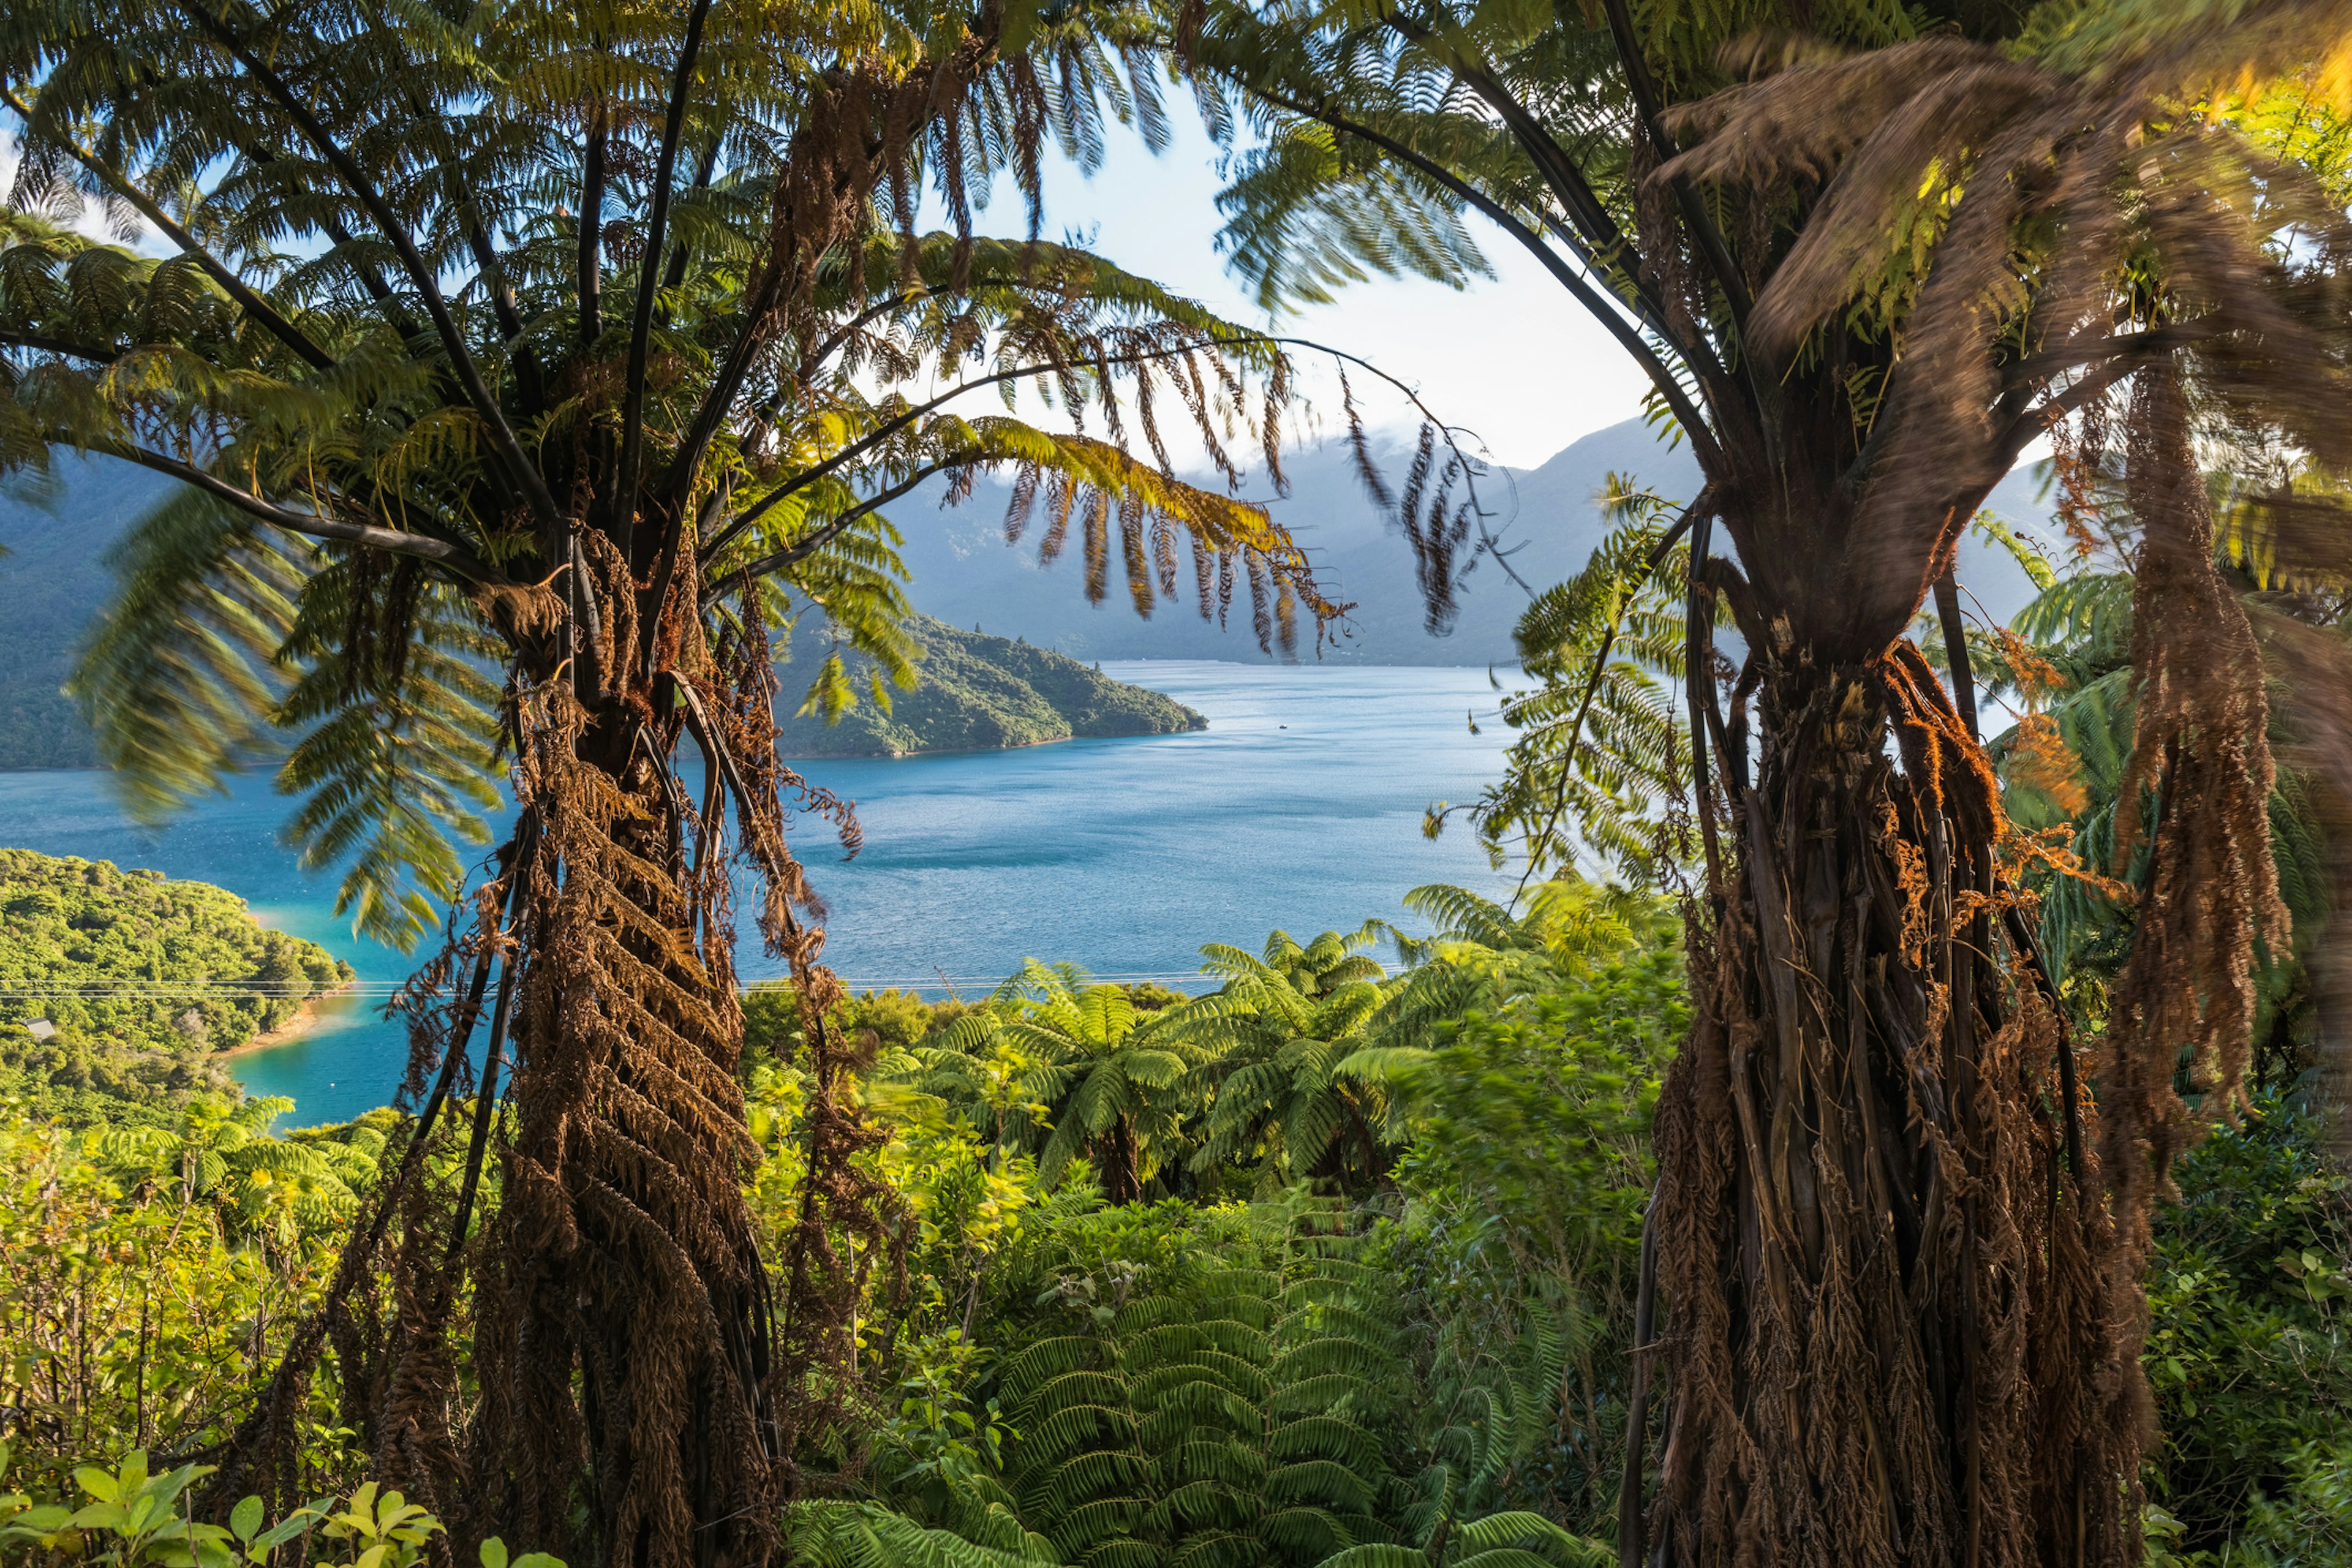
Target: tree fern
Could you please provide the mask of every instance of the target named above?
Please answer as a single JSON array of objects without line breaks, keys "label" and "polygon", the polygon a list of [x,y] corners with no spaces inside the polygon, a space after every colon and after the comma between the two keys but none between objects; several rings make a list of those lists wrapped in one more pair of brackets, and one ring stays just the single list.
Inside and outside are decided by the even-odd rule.
[{"label": "tree fern", "polygon": [[1556,990],[1661,932],[1668,921],[1663,906],[1653,897],[1594,884],[1568,874],[1529,887],[1507,908],[1466,889],[1440,883],[1416,888],[1405,895],[1405,907],[1435,928],[1428,937],[1416,937],[1392,926],[1385,928],[1408,969],[1365,1030],[1365,1044],[1338,1069],[1345,1074],[1400,1080],[1425,1068],[1441,1029],[1475,1007],[1494,1013],[1542,990]]},{"label": "tree fern", "polygon": [[[79,678],[116,774],[157,808],[194,796],[280,738],[305,861],[341,865],[344,912],[389,941],[447,934],[410,990],[410,1089],[425,1121],[463,1102],[466,1063],[505,1063],[506,1113],[485,1094],[459,1173],[404,1159],[274,1387],[298,1387],[376,1268],[387,1215],[457,1233],[397,1248],[385,1386],[426,1387],[465,1363],[479,1400],[394,1399],[376,1458],[418,1492],[501,1500],[499,1527],[617,1563],[766,1557],[777,1474],[836,1454],[854,1402],[856,1258],[888,1246],[896,1224],[856,1087],[865,1047],[823,1027],[836,982],[818,964],[820,901],[790,832],[806,805],[856,851],[855,812],[777,756],[773,634],[788,620],[870,655],[885,679],[859,693],[824,656],[791,700],[834,712],[913,674],[897,508],[935,479],[954,497],[991,471],[1045,512],[1039,553],[1080,555],[1080,591],[1223,617],[1244,590],[1258,640],[1286,647],[1336,617],[1301,547],[1240,490],[1245,458],[1276,489],[1292,367],[1281,344],[1043,234],[1041,158],[1057,142],[1088,161],[1116,118],[1163,129],[1148,16],[894,1],[854,7],[273,6],[205,1],[8,13],[0,26],[0,100],[23,155],[0,226],[0,475],[42,465],[57,447],[108,456],[171,478],[200,499],[132,537],[129,581]],[[800,1202],[767,1258],[740,1182],[749,1143],[730,910],[741,868],[762,937],[813,1005],[799,1078]],[[1064,1141],[1153,1143],[1155,1104],[1183,1065],[1140,1043],[1065,1075]],[[218,1488],[292,1489],[291,1425],[257,1415],[226,1450]],[[1027,197],[1027,233],[992,240],[973,231],[976,198],[1004,175]],[[89,198],[170,254],[152,258],[71,232]],[[517,824],[468,896],[466,858],[502,792]],[[1204,444],[1215,479],[1180,479],[1164,439],[1178,420]],[[455,1348],[474,1283],[518,1314]],[[321,1170],[270,1175],[308,1212],[340,1202]],[[990,405],[1027,388],[1050,412],[1032,421]],[[627,1420],[608,1420],[600,1379],[633,1389]],[[581,1503],[567,1477],[627,1476]],[[945,232],[916,232],[926,198],[945,206]],[[469,1251],[474,1199],[498,1205]]]},{"label": "tree fern", "polygon": [[[1664,883],[1695,861],[1693,918],[1710,941],[1697,1058],[1729,1040],[1730,1084],[1706,1067],[1675,1079],[1655,1251],[1678,1321],[1706,1326],[1666,1339],[1673,1436],[1655,1510],[1627,1507],[1626,1560],[1693,1560],[1793,1561],[1815,1551],[1831,1515],[1856,1562],[1937,1554],[1948,1540],[2021,1560],[2056,1539],[2103,1563],[2138,1556],[2137,1524],[2112,1500],[2141,1466],[2137,1426],[2064,1406],[2073,1381],[2002,1373],[1963,1421],[1946,1400],[1896,1439],[1825,1446],[1804,1418],[1841,1384],[1891,1417],[2016,1311],[2034,1319],[2074,1286],[2033,1268],[2075,1223],[2046,1193],[2088,1180],[2077,1215],[2139,1212],[2181,1132],[2165,1053],[2193,1036],[2205,1078],[2234,1087],[2256,1023],[2245,958],[2277,916],[2263,798],[2272,773],[2252,640],[2210,562],[2194,457],[2215,447],[2342,454],[2340,320],[2305,314],[2339,271],[2342,83],[2310,62],[2339,52],[2345,17],[2333,5],[1962,4],[1255,5],[1212,0],[1171,22],[1186,63],[1221,95],[1228,247],[1271,302],[1406,265],[1459,282],[1465,228],[1516,247],[1632,359],[1656,422],[1689,442],[1706,482],[1691,500],[1686,569],[1610,541],[1591,568],[1534,606],[1521,648],[1539,687],[1505,700],[1520,731],[1505,783],[1470,808],[1491,855]],[[2100,1056],[2101,1173],[2049,1153],[2072,1058],[2038,1042],[2008,1080],[1969,1065],[2003,1050],[2034,965],[1969,902],[1946,900],[1920,930],[1885,907],[1926,866],[1965,867],[1995,899],[2003,838],[1963,691],[1948,697],[1906,633],[1928,594],[1951,603],[1954,535],[2034,440],[2106,429],[2126,403],[2135,511],[2177,537],[2139,563],[2141,594],[2171,600],[2166,625],[2139,626],[2141,772],[2167,773],[2162,858],[2115,1050]],[[1874,1246],[1873,1184],[1934,1185],[1933,1113],[1905,1114],[1916,1102],[1960,1106],[2039,1163],[2014,1201],[1989,1197],[1957,1222],[1975,1238],[1958,1253]],[[2342,499],[2274,489],[2252,563],[2258,583],[2342,583]],[[2137,1353],[2138,1219],[2084,1236],[2124,1305],[2061,1318],[2091,1325],[2058,1363],[2128,1366]],[[1844,1107],[1812,1089],[1803,1062],[1867,1055]],[[1741,1400],[1739,1378],[1754,1367],[1785,1368],[1793,1399]],[[1732,612],[1745,663],[1718,662],[1709,610]],[[2127,775],[2117,835],[2131,837],[2139,776]]]},{"label": "tree fern", "polygon": [[1349,1270],[1330,1211],[1309,1205],[1276,1213],[1277,1269],[1214,1273],[1182,1289],[1141,1298],[1081,1333],[1040,1340],[1009,1358],[997,1380],[1020,1436],[1008,1453],[1006,1479],[1029,1525],[1050,1541],[1063,1563],[1152,1568],[1186,1564],[1313,1564],[1359,1543],[1390,1537],[1379,1515],[1391,1486],[1375,1422],[1396,1394],[1393,1336]]},{"label": "tree fern", "polygon": [[953,1020],[914,1053],[901,1079],[961,1106],[976,1125],[992,1122],[994,1141],[1034,1155],[1044,1179],[1058,1184],[1083,1157],[1115,1203],[1131,1200],[1155,1183],[1164,1164],[1182,1154],[1194,1100],[1191,1080],[1207,1048],[1189,1025],[1219,1012],[1218,1005],[1188,1004],[1157,1014],[1138,1009],[1122,986],[1096,984],[1073,964],[1048,966],[1031,959],[980,1007]]},{"label": "tree fern", "polygon": [[1514,632],[1523,673],[1539,684],[1505,696],[1501,717],[1521,733],[1506,753],[1506,775],[1469,807],[1433,807],[1426,830],[1435,836],[1453,811],[1466,809],[1481,842],[1497,867],[1512,853],[1524,859],[1529,879],[1546,867],[1597,862],[1638,883],[1654,883],[1685,853],[1666,811],[1682,795],[1689,764],[1687,725],[1675,697],[1685,673],[1686,550],[1665,539],[1672,510],[1663,499],[1612,474],[1602,498],[1604,513],[1617,522],[1580,573],[1535,596]]},{"label": "tree fern", "polygon": [[175,1125],[131,1129],[101,1128],[87,1136],[88,1150],[97,1163],[128,1181],[176,1189],[183,1203],[205,1198],[217,1208],[230,1234],[290,1247],[298,1237],[327,1236],[351,1221],[358,1207],[360,1192],[376,1181],[381,1136],[354,1131],[348,1139],[284,1139],[269,1135],[271,1121],[294,1109],[289,1099],[262,1096],[234,1101],[201,1096],[184,1108]]},{"label": "tree fern", "polygon": [[[289,831],[313,860],[345,867],[341,904],[369,934],[406,946],[436,922],[492,787],[484,691],[444,655],[474,661],[512,653],[512,586],[478,593],[536,550],[503,507],[495,418],[402,348],[422,302],[383,284],[401,266],[376,239],[337,237],[320,258],[286,264],[268,247],[279,231],[340,225],[313,195],[342,179],[294,155],[226,171],[197,199],[186,253],[159,262],[92,243],[22,207],[0,213],[0,466],[42,465],[52,444],[106,452],[207,485],[124,542],[124,582],[79,679],[115,776],[145,815],[164,813],[274,748],[273,720],[304,750],[281,782],[311,800]],[[1071,247],[893,232],[883,223],[822,261],[802,307],[797,353],[742,423],[718,431],[698,484],[700,610],[712,638],[742,632],[738,590],[747,577],[770,627],[808,622],[874,661],[877,681],[858,691],[830,658],[802,673],[797,704],[829,717],[919,679],[893,504],[934,474],[959,498],[982,471],[1013,476],[1023,515],[1039,494],[1094,560],[1119,553],[1139,612],[1178,596],[1178,556],[1191,555],[1200,613],[1223,620],[1236,581],[1247,586],[1263,638],[1329,616],[1299,553],[1258,506],[1176,478],[1163,439],[1171,413],[1198,427],[1230,481],[1242,472],[1222,445],[1247,378],[1285,380],[1278,347],[1140,278]],[[519,243],[492,263],[460,234],[440,236],[451,266],[472,265],[481,293],[461,301],[468,349],[510,378],[509,418],[559,468],[611,422],[593,395],[548,396],[547,367],[578,352],[564,335],[581,237],[538,198],[572,176],[560,158],[495,195]],[[716,374],[704,332],[732,321],[761,205],[759,177],[746,169],[686,197],[677,214],[694,257],[665,304],[664,352]],[[287,678],[337,657],[345,630],[428,602],[426,620],[379,632],[420,649],[419,681],[365,711],[308,689],[282,710]],[[494,95],[438,128],[441,182],[512,182],[529,142],[515,103]],[[135,175],[62,129],[26,162],[25,191],[63,213],[74,191]],[[347,571],[377,548],[404,553],[437,585],[403,599],[389,571],[354,588]],[[1012,416],[1010,399],[1025,381],[1081,427],[1064,431]],[[483,61],[440,57],[444,37],[406,91],[427,96]],[[423,42],[359,28],[349,47],[379,60]],[[564,74],[539,59],[516,71],[514,92],[543,91]],[[152,152],[158,178],[210,157],[177,145]],[[295,642],[296,600],[320,600]],[[1008,400],[1000,416],[966,406],[992,393]],[[340,541],[317,563],[303,534]]]},{"label": "tree fern", "polygon": [[1194,1041],[1211,1055],[1195,1076],[1213,1095],[1193,1169],[1255,1165],[1261,1196],[1302,1178],[1321,1177],[1353,1191],[1377,1178],[1402,1131],[1379,1083],[1348,1076],[1342,1068],[1361,1043],[1364,1030],[1395,989],[1377,960],[1361,951],[1374,941],[1374,926],[1349,932],[1326,931],[1303,946],[1283,931],[1271,933],[1259,955],[1221,943],[1202,948],[1205,971],[1226,980],[1216,999],[1171,1015],[1165,1026],[1172,1037]]}]

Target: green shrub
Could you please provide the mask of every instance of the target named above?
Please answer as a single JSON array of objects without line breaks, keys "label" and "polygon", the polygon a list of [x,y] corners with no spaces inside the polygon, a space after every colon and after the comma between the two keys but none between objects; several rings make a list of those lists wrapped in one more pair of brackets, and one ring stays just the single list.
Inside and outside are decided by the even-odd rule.
[{"label": "green shrub", "polygon": [[[226,1526],[195,1520],[189,1488],[214,1468],[190,1463],[161,1475],[151,1474],[147,1454],[134,1449],[116,1468],[79,1465],[72,1474],[80,1502],[42,1501],[22,1493],[0,1494],[0,1561],[68,1563],[121,1568],[231,1568],[268,1564],[281,1549],[298,1544],[298,1560],[319,1568],[413,1568],[426,1557],[431,1538],[445,1531],[439,1520],[396,1491],[380,1491],[374,1482],[364,1482],[341,1501],[327,1498],[295,1510],[266,1530],[262,1500],[248,1495],[232,1508]],[[565,1568],[559,1559],[536,1552],[510,1561],[503,1541],[491,1537],[480,1546],[481,1568]],[[0,1473],[6,1469],[6,1446],[0,1444]]]},{"label": "green shrub", "polygon": [[[58,1494],[82,1456],[152,1445],[180,1453],[203,1449],[227,1437],[250,1394],[331,1277],[344,1215],[332,1209],[301,1224],[302,1183],[279,1179],[291,1166],[327,1159],[317,1148],[261,1137],[230,1119],[173,1143],[155,1129],[82,1133],[26,1119],[18,1107],[0,1105],[0,1436],[15,1446],[0,1465],[0,1485],[37,1494]],[[352,1477],[357,1465],[336,1417],[333,1378],[320,1378],[301,1414],[307,1473],[328,1484]],[[333,1144],[346,1161],[364,1158],[350,1145]]]},{"label": "green shrub", "polygon": [[2181,1161],[2175,1173],[2179,1197],[2160,1209],[2148,1289],[2152,1325],[2145,1363],[2158,1404],[2165,1438],[2149,1482],[2161,1563],[2352,1564],[2352,1209],[2347,1176],[2322,1152],[2317,1121],[2283,1096],[2266,1096],[2238,1129],[2219,1130]]}]

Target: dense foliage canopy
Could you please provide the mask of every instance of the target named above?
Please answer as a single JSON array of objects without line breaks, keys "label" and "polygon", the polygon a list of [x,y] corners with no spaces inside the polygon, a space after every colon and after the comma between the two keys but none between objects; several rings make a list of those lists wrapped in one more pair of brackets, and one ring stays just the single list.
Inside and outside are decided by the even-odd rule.
[{"label": "dense foliage canopy", "polygon": [[[853,1392],[823,1444],[830,1481],[787,1516],[785,1538],[803,1559],[848,1568],[1168,1562],[1203,1552],[1298,1568],[1573,1568],[1614,1558],[1651,1129],[1664,1068],[1688,1024],[1675,927],[1653,905],[1549,883],[1524,921],[1457,889],[1422,889],[1412,901],[1441,932],[1411,944],[1371,1027],[1382,1054],[1360,1070],[1391,1102],[1394,1131],[1379,1179],[1289,1180],[1281,1124],[1244,1140],[1218,1123],[1221,1089],[1259,1056],[1246,1034],[1171,1086],[1162,1159],[1142,1200],[1110,1205],[1087,1163],[1042,1173],[1058,1124],[1042,1099],[1099,1054],[1053,1029],[1064,993],[1116,1012],[1107,989],[1053,968],[1015,976],[995,999],[933,1004],[897,992],[846,998],[832,1022],[876,1053],[854,1093],[884,1135],[858,1157],[894,1193],[904,1226],[861,1267]],[[13,1409],[0,1489],[68,1500],[74,1464],[138,1447],[184,1456],[215,1443],[329,1282],[339,1237],[414,1127],[390,1111],[347,1128],[258,1137],[268,1101],[234,1116],[202,1110],[169,1134],[71,1133],[17,1119],[0,1133],[7,1191],[0,1334],[12,1347],[0,1402]],[[2309,1118],[2281,1095],[2191,1156],[2159,1225],[2149,1363],[2167,1438],[2150,1481],[2158,1562],[2338,1563],[2352,1408],[2352,1203]],[[809,1144],[807,1047],[789,989],[750,996],[751,1130],[769,1154],[749,1198],[761,1226],[788,1235]],[[367,1421],[331,1348],[301,1415],[305,1496],[347,1493],[368,1474]],[[1247,963],[1213,948],[1212,991],[1194,1001],[1147,990],[1119,1000],[1154,1028],[1255,993],[1261,966],[1349,947],[1337,931]],[[25,1528],[0,1556],[33,1550]]]}]

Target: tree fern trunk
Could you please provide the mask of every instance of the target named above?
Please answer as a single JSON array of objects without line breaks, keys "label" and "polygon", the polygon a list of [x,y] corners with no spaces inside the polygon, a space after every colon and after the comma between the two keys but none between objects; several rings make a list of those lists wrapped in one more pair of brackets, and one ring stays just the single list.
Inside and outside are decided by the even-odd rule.
[{"label": "tree fern trunk", "polygon": [[1135,1202],[1140,1196],[1140,1179],[1138,1144],[1131,1121],[1123,1116],[1096,1142],[1095,1162],[1106,1199],[1114,1205]]},{"label": "tree fern trunk", "polygon": [[2053,1003],[2005,936],[1993,859],[2000,808],[1984,759],[1916,647],[1906,642],[1861,668],[1782,656],[1763,675],[1758,778],[1727,803],[1714,930],[1694,936],[1690,962],[1696,1021],[1659,1108],[1658,1272],[1670,1305],[1670,1398],[1652,1531],[1661,1561],[1676,1563],[2004,1565],[2136,1563],[2139,1380],[2107,1309],[2110,1271],[2126,1268],[2087,1171],[2074,1168]]},{"label": "tree fern trunk", "polygon": [[742,1032],[722,922],[713,922],[674,831],[676,782],[636,744],[637,714],[587,714],[555,683],[521,755],[524,803],[541,821],[544,847],[528,869],[518,937],[530,955],[516,1022],[515,1125],[486,1268],[481,1314],[497,1331],[479,1339],[485,1478],[506,1495],[481,1498],[487,1524],[533,1541],[560,1541],[583,1510],[602,1563],[730,1563],[764,1557],[775,1481],[763,1380],[769,1361],[765,1278],[741,1184],[754,1157],[736,1072]]}]

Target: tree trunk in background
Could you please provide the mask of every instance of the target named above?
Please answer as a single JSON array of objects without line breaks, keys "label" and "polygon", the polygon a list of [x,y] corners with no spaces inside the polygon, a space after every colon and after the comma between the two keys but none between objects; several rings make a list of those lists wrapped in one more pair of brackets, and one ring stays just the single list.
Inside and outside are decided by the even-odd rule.
[{"label": "tree trunk in background", "polygon": [[1123,1117],[1096,1141],[1094,1159],[1106,1200],[1113,1205],[1134,1202],[1140,1194],[1138,1152],[1133,1128]]}]

